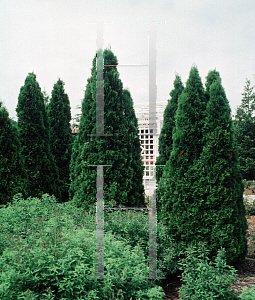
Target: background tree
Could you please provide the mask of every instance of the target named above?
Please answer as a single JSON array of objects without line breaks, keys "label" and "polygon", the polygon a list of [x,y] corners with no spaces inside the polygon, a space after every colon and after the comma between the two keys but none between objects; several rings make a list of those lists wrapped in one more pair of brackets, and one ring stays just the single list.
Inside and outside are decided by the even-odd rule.
[{"label": "background tree", "polygon": [[49,136],[51,152],[53,155],[58,169],[59,175],[59,186],[61,193],[61,201],[69,201],[69,194],[68,192],[70,184],[69,173],[70,175],[70,164],[72,148],[72,144],[73,140],[70,123],[71,119],[71,111],[69,99],[67,95],[64,90],[64,82],[59,79],[54,86],[52,92],[52,96],[49,103],[47,107],[47,111],[49,123]]},{"label": "background tree", "polygon": [[237,108],[234,122],[236,145],[237,143],[237,151],[239,156],[239,160],[241,173],[243,178],[249,180],[255,180],[255,118],[253,115],[255,108],[255,94],[253,90],[255,87],[250,85],[250,80],[247,79],[244,88],[243,96],[241,105]]},{"label": "background tree", "polygon": [[82,102],[82,113],[80,117],[79,129],[74,141],[72,149],[71,159],[70,166],[70,179],[71,181],[69,191],[69,199],[73,199],[76,190],[82,183],[82,169],[81,165],[82,161],[79,152],[84,144],[88,142],[90,138],[87,134],[91,134],[93,127],[93,122],[95,122],[95,113],[93,119],[92,112],[92,106],[94,101],[92,97],[92,78],[88,78],[84,98]]},{"label": "background tree", "polygon": [[[96,90],[97,84],[96,61],[97,57],[93,58],[92,75],[88,82],[82,106],[82,115],[77,138],[73,150],[72,158],[70,195],[78,206],[88,207],[89,204],[95,203],[96,199],[96,179],[97,169],[87,165],[103,165],[107,164],[113,166],[104,168],[104,199],[106,204],[113,200],[118,204],[122,204],[126,206],[139,206],[144,204],[144,196],[137,197],[137,192],[143,189],[139,188],[136,183],[140,181],[138,178],[133,184],[134,174],[132,167],[134,167],[135,151],[131,160],[128,157],[128,150],[127,145],[131,142],[136,150],[137,138],[131,134],[135,130],[134,126],[128,116],[132,117],[132,113],[128,107],[126,102],[130,100],[127,92],[123,92],[123,86],[116,67],[104,67],[104,134],[113,134],[113,136],[87,136],[87,134],[96,134]],[[104,50],[104,64],[111,65],[118,65],[117,59],[110,49]],[[136,158],[141,160],[141,156]],[[139,173],[134,176],[140,176]]]},{"label": "background tree", "polygon": [[205,97],[206,95],[207,102],[209,102],[210,96],[210,88],[213,82],[215,82],[219,77],[220,79],[220,75],[219,72],[215,69],[211,71],[209,71],[209,72],[207,76],[206,75],[206,79],[205,88],[206,86],[205,93]]},{"label": "background tree", "polygon": [[119,145],[119,151],[123,148],[127,149],[126,153],[127,159],[127,167],[129,168],[129,172],[127,173],[127,177],[129,184],[127,191],[127,197],[131,206],[136,206],[136,204],[144,202],[144,192],[145,194],[143,183],[144,165],[143,167],[141,152],[141,143],[138,134],[138,121],[136,117],[135,112],[133,105],[133,101],[130,92],[124,88],[123,93],[123,112],[124,116],[121,124],[124,135],[121,140],[122,144]]},{"label": "background tree", "polygon": [[[163,125],[161,130],[161,134],[159,137],[159,145],[158,147],[159,155],[156,160],[156,165],[165,165],[169,158],[172,150],[172,146],[173,142],[172,138],[173,130],[175,126],[175,114],[178,107],[178,99],[182,92],[184,88],[183,84],[181,80],[180,76],[176,75],[174,82],[174,89],[170,93],[170,98],[164,112]],[[158,184],[161,177],[162,177],[163,169],[165,167],[156,167],[156,180]]]},{"label": "background tree", "polygon": [[[221,83],[220,76],[210,85],[210,99],[207,105],[205,124],[203,129],[203,133],[206,142],[200,157],[195,160],[193,165],[189,168],[183,181],[183,191],[181,195],[181,200],[182,206],[175,207],[171,213],[173,219],[170,228],[172,233],[178,242],[178,246],[179,250],[185,250],[189,245],[199,243],[200,241],[207,242],[211,259],[217,257],[217,252],[221,247],[225,248],[227,263],[230,264],[243,260],[247,253],[247,248],[246,231],[248,227],[245,215],[245,209],[243,201],[243,192],[244,188],[237,158],[235,145],[230,106]],[[173,226],[173,221],[177,222],[177,226]]]},{"label": "background tree", "polygon": [[49,134],[48,130],[49,126],[45,108],[44,99],[41,89],[36,79],[36,75],[30,72],[26,79],[23,87],[21,87],[16,110],[18,118],[18,127],[19,139],[21,143],[21,151],[25,164],[25,168],[27,172],[30,196],[36,197],[44,193],[54,194],[56,197],[60,198],[60,194],[58,186],[59,180],[58,170],[53,157],[50,151],[49,140]]},{"label": "background tree", "polygon": [[159,212],[158,216],[167,226],[172,235],[177,239],[180,239],[182,229],[187,217],[185,211],[190,204],[190,200],[185,198],[184,193],[186,174],[189,168],[193,165],[193,161],[199,157],[203,148],[203,134],[202,130],[204,125],[206,104],[205,92],[197,68],[193,66],[191,69],[186,85],[178,101],[178,108],[175,117],[175,127],[173,137],[173,148],[169,159],[166,164],[161,178],[158,187],[160,197],[157,198]]},{"label": "background tree", "polygon": [[27,182],[27,175],[24,167],[24,163],[23,159],[21,155],[21,146],[18,137],[17,128],[12,125],[12,121],[9,117],[9,114],[5,107],[2,106],[2,102],[0,102],[0,204],[6,204],[11,201],[13,196],[18,193],[22,193],[24,197],[28,197]]}]

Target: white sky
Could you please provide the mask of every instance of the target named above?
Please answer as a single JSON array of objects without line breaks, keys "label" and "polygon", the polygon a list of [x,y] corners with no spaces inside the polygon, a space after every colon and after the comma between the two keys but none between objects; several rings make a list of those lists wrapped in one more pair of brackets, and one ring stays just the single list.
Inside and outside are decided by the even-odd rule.
[{"label": "white sky", "polygon": [[[157,102],[166,103],[169,98],[169,93],[172,89],[176,71],[180,76],[185,85],[191,66],[195,63],[204,84],[209,70],[215,69],[219,71],[233,114],[237,106],[241,104],[242,94],[246,78],[251,79],[251,85],[255,84],[255,0],[159,0],[155,1],[147,0],[91,0],[0,0],[0,97],[13,119],[17,120],[15,109],[17,105],[19,92],[29,72],[34,72],[42,89],[50,95],[54,85],[59,77],[65,82],[65,89],[69,97],[72,110],[72,117],[81,112],[75,108],[80,104],[83,97],[87,79],[91,75],[92,60],[96,52],[96,21],[104,21],[104,47],[111,45],[112,52],[117,56],[119,64],[148,64],[149,60],[148,35],[149,23],[154,21],[157,31]],[[119,67],[118,69],[124,88],[129,87],[135,106],[139,103],[148,104],[148,84],[149,78],[148,67]]]}]

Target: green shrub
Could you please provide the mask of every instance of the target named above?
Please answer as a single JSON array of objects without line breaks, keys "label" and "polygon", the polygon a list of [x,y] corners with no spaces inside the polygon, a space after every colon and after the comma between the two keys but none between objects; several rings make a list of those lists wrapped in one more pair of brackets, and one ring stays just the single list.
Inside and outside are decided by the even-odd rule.
[{"label": "green shrub", "polygon": [[[107,211],[105,215],[105,233],[110,231],[120,240],[126,241],[131,247],[138,245],[143,249],[144,257],[147,258],[149,249],[148,241],[149,237],[149,222],[148,211],[139,212],[129,210],[131,211]],[[178,260],[176,250],[176,246],[173,239],[167,234],[166,227],[160,223],[157,223],[157,268],[158,266],[157,276],[162,277],[175,272],[177,268]]]},{"label": "green shrub", "polygon": [[185,257],[179,262],[181,270],[184,270],[182,274],[182,280],[184,283],[180,289],[180,300],[193,300],[216,299],[225,300],[238,299],[234,292],[230,291],[230,284],[236,282],[235,271],[233,267],[227,265],[226,263],[224,250],[219,250],[215,262],[209,261],[208,255],[209,251],[206,249],[204,244],[200,244],[201,247],[191,247],[185,251]]},{"label": "green shrub", "polygon": [[242,292],[239,296],[240,300],[254,300],[255,298],[255,287],[253,287],[249,289],[246,287],[245,286]]},{"label": "green shrub", "polygon": [[[117,240],[110,232],[106,232],[104,239],[104,277],[112,277],[112,279],[94,279],[96,268],[96,232],[94,228],[95,216],[84,212],[80,212],[69,204],[56,203],[55,196],[43,195],[41,199],[36,198],[22,199],[21,195],[17,195],[12,204],[0,210],[0,217],[2,221],[0,235],[1,245],[0,268],[1,277],[0,282],[0,300],[15,299],[62,299],[77,299],[81,300],[86,299],[162,299],[165,295],[162,288],[151,281],[141,278],[148,276],[147,269],[147,263],[140,245],[131,246],[124,240]],[[83,222],[88,224],[84,226]]]}]

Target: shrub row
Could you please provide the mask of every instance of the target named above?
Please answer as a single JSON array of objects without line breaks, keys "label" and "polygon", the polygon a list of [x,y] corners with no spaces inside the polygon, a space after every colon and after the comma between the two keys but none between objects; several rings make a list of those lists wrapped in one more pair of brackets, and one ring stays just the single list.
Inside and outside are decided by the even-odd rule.
[{"label": "shrub row", "polygon": [[[40,198],[29,198],[25,201],[19,193],[14,198],[12,204],[0,209],[0,270],[1,274],[0,285],[0,299],[62,299],[157,299],[162,300],[165,294],[159,280],[150,280],[144,279],[148,274],[148,255],[149,243],[148,211],[137,212],[133,211],[105,211],[104,262],[104,275],[107,279],[95,279],[96,273],[96,230],[95,213],[91,205],[90,211],[82,211],[70,203],[57,203],[55,197],[46,194]],[[167,233],[165,226],[157,223],[157,276],[162,277],[173,273],[178,269],[183,270],[182,277],[183,284],[180,290],[180,299],[238,299],[243,300],[254,299],[255,289],[245,290],[239,296],[230,291],[230,285],[236,281],[236,276],[234,268],[226,265],[224,248],[218,251],[218,255],[214,262],[208,259],[208,251],[205,244],[187,249],[185,253],[177,253],[175,242]]]}]

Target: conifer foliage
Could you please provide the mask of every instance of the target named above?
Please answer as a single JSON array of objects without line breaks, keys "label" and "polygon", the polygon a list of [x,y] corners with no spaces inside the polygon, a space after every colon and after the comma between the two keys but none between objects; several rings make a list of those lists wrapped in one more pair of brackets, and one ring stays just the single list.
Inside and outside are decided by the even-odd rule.
[{"label": "conifer foliage", "polygon": [[60,194],[58,186],[59,182],[59,177],[57,167],[53,157],[50,151],[49,138],[49,134],[48,130],[49,126],[44,101],[44,97],[41,91],[41,88],[36,80],[36,76],[34,73],[30,73],[26,78],[24,86],[21,87],[16,110],[18,118],[18,127],[19,139],[21,143],[21,150],[24,160],[28,178],[28,184],[30,192],[30,196],[39,196],[43,193],[47,193],[52,194],[59,198]]},{"label": "conifer foliage", "polygon": [[250,80],[247,79],[244,88],[243,96],[241,105],[237,109],[234,122],[235,134],[239,159],[241,173],[243,178],[249,180],[255,180],[255,117],[253,116],[255,109],[255,98],[254,87],[250,85]]},{"label": "conifer foliage", "polygon": [[[169,158],[172,150],[172,145],[173,143],[172,138],[173,130],[175,126],[175,114],[178,107],[178,99],[182,92],[184,88],[180,76],[176,75],[174,82],[174,89],[170,93],[170,99],[165,109],[163,118],[164,122],[161,130],[161,134],[159,137],[159,148],[158,146],[159,155],[156,160],[156,165],[165,165]],[[156,167],[156,178],[157,184],[162,176],[164,167]]]},{"label": "conifer foliage", "polygon": [[[199,143],[200,148],[197,152],[192,163],[187,167],[189,157],[185,156],[185,150],[176,155],[176,161],[171,154],[170,166],[178,166],[179,169],[175,168],[178,177],[174,178],[176,187],[173,191],[173,183],[164,195],[164,199],[171,201],[167,202],[168,211],[167,222],[170,233],[176,240],[180,251],[185,249],[192,244],[198,244],[200,241],[207,242],[211,258],[215,258],[217,254],[217,250],[222,247],[226,249],[226,259],[229,264],[243,260],[247,252],[247,241],[245,236],[247,228],[247,222],[245,216],[245,210],[243,202],[243,190],[244,188],[238,162],[231,116],[231,111],[218,72],[212,71],[208,74],[206,85],[209,91],[209,101],[206,108],[206,118],[202,130],[204,147]],[[181,124],[177,116],[177,126],[176,133]],[[178,115],[183,114],[180,109],[182,101],[180,102]],[[174,150],[177,137],[177,134],[174,139]],[[172,198],[169,191],[173,192],[174,196]],[[182,128],[188,130],[188,127],[181,126]],[[191,126],[189,131],[193,132]],[[182,159],[183,164],[179,163]],[[181,174],[177,171],[182,170]]]},{"label": "conifer foliage", "polygon": [[173,136],[173,148],[169,159],[164,168],[163,174],[158,185],[157,194],[158,209],[160,210],[159,219],[165,219],[166,223],[170,222],[171,231],[177,230],[177,226],[176,218],[178,219],[182,213],[183,206],[182,205],[183,201],[181,196],[183,188],[183,181],[188,169],[193,163],[194,159],[198,158],[202,150],[202,130],[204,123],[206,102],[203,85],[197,69],[194,65],[190,71],[189,77],[187,81],[186,86],[178,100],[178,108],[175,115],[175,126]]},{"label": "conifer foliage", "polygon": [[68,96],[65,92],[64,87],[64,82],[61,80],[59,78],[52,91],[52,96],[49,103],[47,107],[47,111],[49,123],[49,133],[51,153],[53,154],[59,173],[61,196],[62,201],[69,201],[69,193],[68,193],[70,182],[69,176],[70,170],[69,171],[72,148],[73,139],[70,124],[71,119],[70,104]]},{"label": "conifer foliage", "polygon": [[[72,149],[70,168],[70,179],[71,181],[69,191],[69,199],[73,199],[75,193],[77,189],[82,183],[83,180],[82,177],[81,153],[79,153],[84,145],[89,142],[90,137],[87,135],[92,132],[93,126],[93,122],[96,122],[95,115],[96,114],[92,115],[93,98],[92,97],[92,77],[87,80],[87,83],[84,98],[82,102],[82,113],[80,118],[79,129],[74,141]],[[95,64],[95,61],[92,62]]]},{"label": "conifer foliage", "polygon": [[6,204],[11,201],[13,196],[18,193],[22,193],[25,198],[28,194],[27,185],[27,178],[23,159],[21,155],[21,146],[18,137],[17,129],[12,123],[7,110],[3,107],[0,101],[0,204]]},{"label": "conifer foliage", "polygon": [[129,173],[127,173],[127,180],[128,178],[132,179],[127,181],[129,182],[127,197],[130,205],[135,206],[139,204],[139,203],[143,204],[144,200],[144,196],[143,175],[144,167],[142,163],[141,150],[141,145],[140,140],[138,134],[138,123],[133,106],[133,101],[130,92],[124,88],[123,93],[123,99],[124,117],[121,126],[123,126],[124,135],[122,139],[122,146],[119,148],[126,148],[126,154],[128,159],[127,164],[129,169]]},{"label": "conifer foliage", "polygon": [[[195,206],[196,213],[192,218],[189,234],[189,240],[200,240],[208,242],[211,256],[216,257],[217,251],[220,247],[225,248],[227,262],[230,264],[243,260],[247,253],[247,240],[245,236],[247,228],[247,221],[245,217],[245,209],[243,201],[243,195],[244,187],[240,170],[236,147],[234,140],[234,133],[231,115],[231,110],[224,90],[221,83],[221,78],[219,77],[213,81],[210,87],[210,99],[207,106],[206,115],[207,115],[204,130],[204,134],[206,143],[200,158],[196,162],[188,174],[190,179],[190,190]],[[194,219],[196,218],[201,220],[199,222]]]},{"label": "conifer foliage", "polygon": [[[123,91],[123,86],[116,67],[110,66],[104,68],[104,134],[113,134],[113,136],[88,136],[88,134],[96,134],[96,106],[97,68],[96,70],[97,57],[94,57],[91,77],[88,81],[82,106],[82,114],[78,134],[75,140],[72,154],[71,165],[71,176],[70,196],[78,206],[86,207],[96,202],[96,178],[97,172],[96,167],[92,167],[87,165],[113,165],[109,167],[104,167],[104,197],[105,205],[113,200],[118,204],[122,204],[126,206],[139,206],[144,204],[144,191],[142,183],[143,172],[140,143],[138,136],[137,122],[134,113],[132,100],[129,91]],[[111,50],[107,49],[103,52],[105,65],[118,65],[117,59]]]}]

